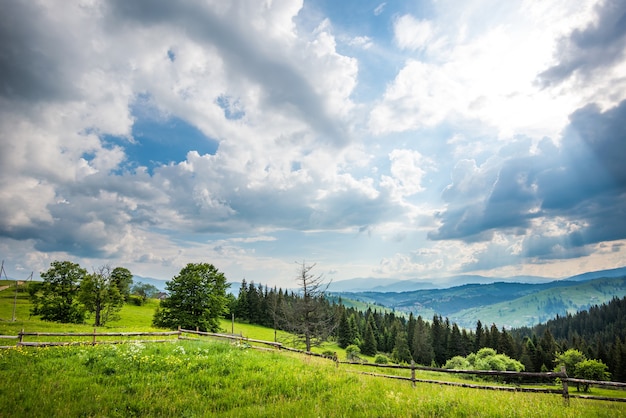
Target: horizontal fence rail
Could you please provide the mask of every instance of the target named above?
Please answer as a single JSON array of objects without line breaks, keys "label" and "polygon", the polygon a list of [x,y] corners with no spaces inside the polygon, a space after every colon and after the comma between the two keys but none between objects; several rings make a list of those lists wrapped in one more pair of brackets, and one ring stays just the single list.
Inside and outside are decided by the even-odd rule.
[{"label": "horizontal fence rail", "polygon": [[[609,387],[619,389],[626,388],[626,383],[606,381],[600,381],[571,378],[567,376],[563,367],[560,372],[527,372],[480,370],[466,370],[444,369],[418,365],[413,362],[409,365],[371,363],[339,360],[336,353],[332,356],[307,351],[287,346],[279,342],[273,342],[249,338],[242,335],[205,332],[197,330],[179,329],[175,331],[147,332],[97,332],[97,328],[92,332],[63,333],[59,332],[26,332],[22,329],[17,335],[0,335],[0,339],[17,339],[16,345],[8,346],[0,346],[0,348],[61,346],[161,342],[173,342],[179,340],[201,341],[202,336],[220,339],[224,339],[249,344],[250,348],[265,350],[281,350],[300,353],[313,356],[331,359],[338,368],[340,364],[361,367],[375,367],[381,369],[399,369],[410,370],[411,376],[393,375],[361,371],[357,372],[365,375],[400,380],[411,381],[414,387],[416,383],[426,383],[478,389],[506,391],[561,394],[567,403],[570,397],[584,399],[626,402],[626,398],[610,397],[569,393],[569,383]],[[505,379],[532,379],[552,380],[559,379],[563,385],[561,389],[479,384],[416,378],[416,370],[444,373],[480,376],[501,377]],[[63,338],[92,337],[90,341],[36,341],[30,342],[24,341],[24,337],[59,337]],[[103,337],[177,337],[170,338],[135,340],[119,340],[103,339]],[[251,344],[259,344],[271,347],[267,348]]]}]

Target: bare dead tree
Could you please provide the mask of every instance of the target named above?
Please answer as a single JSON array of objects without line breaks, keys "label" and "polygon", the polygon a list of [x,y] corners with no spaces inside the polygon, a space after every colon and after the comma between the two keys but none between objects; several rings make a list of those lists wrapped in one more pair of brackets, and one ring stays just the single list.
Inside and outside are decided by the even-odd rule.
[{"label": "bare dead tree", "polygon": [[295,297],[286,299],[284,303],[285,328],[296,335],[305,345],[307,351],[310,351],[313,345],[318,345],[325,341],[332,332],[336,322],[333,317],[333,312],[325,298],[325,293],[330,283],[325,283],[322,275],[314,275],[312,271],[316,264],[307,265],[304,261],[298,264],[298,270],[297,283],[300,291]]}]

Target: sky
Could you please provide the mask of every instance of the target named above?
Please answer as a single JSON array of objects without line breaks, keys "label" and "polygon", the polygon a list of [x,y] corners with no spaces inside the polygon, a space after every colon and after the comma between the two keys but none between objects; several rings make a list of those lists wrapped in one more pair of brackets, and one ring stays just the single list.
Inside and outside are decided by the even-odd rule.
[{"label": "sky", "polygon": [[293,288],[300,263],[315,264],[314,272],[334,281],[356,278],[440,280],[453,275],[476,274],[493,277],[529,275],[557,278],[626,265],[626,4],[621,0],[463,0],[392,1],[212,0],[32,0],[0,0],[0,256],[9,277],[23,279],[48,269],[54,260],[70,260],[91,271],[103,265],[127,267],[134,275],[170,280],[188,263],[213,263],[229,279]]}]

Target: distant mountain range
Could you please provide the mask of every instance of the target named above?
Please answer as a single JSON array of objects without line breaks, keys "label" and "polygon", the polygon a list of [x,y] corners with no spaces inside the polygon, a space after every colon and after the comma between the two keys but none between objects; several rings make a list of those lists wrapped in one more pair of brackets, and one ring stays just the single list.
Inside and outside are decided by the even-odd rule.
[{"label": "distant mountain range", "polygon": [[166,280],[155,279],[153,278],[134,275],[133,278],[133,284],[136,284],[140,282],[143,283],[152,285],[156,287],[159,291],[164,292],[165,288]]},{"label": "distant mountain range", "polygon": [[[473,329],[479,319],[485,326],[494,323],[499,327],[514,328],[537,325],[560,315],[572,314],[591,306],[609,302],[614,297],[626,297],[626,267],[614,269],[590,272],[558,280],[535,276],[518,276],[506,278],[497,278],[474,275],[461,275],[439,279],[435,282],[426,280],[404,280],[360,278],[330,283],[328,294],[335,300],[340,297],[346,306],[377,307],[381,310],[392,310],[399,313],[419,315],[430,321],[434,315],[440,315],[464,328]],[[133,276],[134,283],[142,282],[153,285],[164,292],[166,281],[142,276]],[[237,297],[241,283],[232,281],[229,291]]]},{"label": "distant mountain range", "polygon": [[[516,283],[534,283],[538,284],[551,282],[556,280],[554,278],[550,278],[538,276],[515,276],[503,278],[495,277],[489,277],[477,275],[458,275],[434,279],[405,279],[357,278],[333,282],[329,285],[328,292],[364,292],[368,291],[379,292],[404,292],[427,289],[443,289],[466,284],[488,284],[497,282]],[[626,274],[626,267],[619,268],[585,273],[565,278],[558,280],[579,281],[584,281],[602,277],[618,277]]]},{"label": "distant mountain range", "polygon": [[[499,327],[513,327],[532,326],[560,315],[570,314],[597,304],[606,303],[614,297],[623,298],[626,294],[626,267],[615,269],[587,273],[560,280],[552,280],[544,278],[523,276],[500,281],[480,276],[457,276],[450,278],[444,283],[453,283],[459,280],[468,281],[474,280],[474,283],[442,288],[427,287],[433,283],[409,281],[395,281],[384,284],[379,281],[370,282],[370,291],[336,291],[344,286],[338,281],[330,294],[345,301],[352,300],[368,304],[379,305],[403,313],[412,313],[431,320],[434,314],[444,316],[464,328],[474,328],[478,320],[487,325],[494,323]],[[368,282],[357,279],[348,281],[354,288],[363,287]],[[419,286],[418,290],[403,291],[390,289],[404,289]]]}]

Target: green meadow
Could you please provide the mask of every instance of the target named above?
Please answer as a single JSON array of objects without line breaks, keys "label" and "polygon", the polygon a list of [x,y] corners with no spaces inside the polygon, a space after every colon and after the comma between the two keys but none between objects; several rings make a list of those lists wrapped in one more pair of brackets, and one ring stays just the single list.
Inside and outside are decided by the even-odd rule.
[{"label": "green meadow", "polygon": [[[195,341],[175,340],[168,343],[136,343],[37,348],[23,347],[0,350],[0,417],[130,417],[137,416],[180,417],[227,416],[318,417],[602,417],[626,416],[626,403],[571,399],[568,406],[560,395],[492,391],[419,383],[414,388],[410,382],[364,375],[362,371],[409,376],[406,370],[393,371],[345,365],[336,366],[332,361],[285,351],[261,350],[207,338]],[[91,332],[94,326],[47,323],[29,316],[29,305],[26,293],[8,289],[0,292],[0,334],[15,335],[20,331]],[[98,329],[98,332],[157,331],[150,324],[157,301],[151,301],[143,306],[125,305],[120,320]],[[273,342],[275,330],[223,320],[224,331]],[[277,333],[277,339],[285,344],[294,340],[287,333]],[[333,344],[318,349],[337,351],[341,360],[346,355]],[[422,372],[418,378],[442,378],[434,372]],[[15,302],[16,321],[11,321]]]}]

